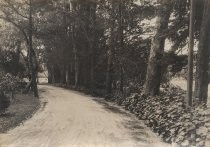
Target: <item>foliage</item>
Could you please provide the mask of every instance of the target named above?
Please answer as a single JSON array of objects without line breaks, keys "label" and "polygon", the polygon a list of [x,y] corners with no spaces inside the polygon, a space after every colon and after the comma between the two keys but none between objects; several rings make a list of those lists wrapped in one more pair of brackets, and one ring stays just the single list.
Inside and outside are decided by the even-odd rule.
[{"label": "foliage", "polygon": [[[78,59],[79,77],[79,86],[90,88],[92,83],[95,88],[105,89],[106,82],[108,56],[108,52],[111,47],[112,51],[112,68],[111,72],[112,78],[112,85],[119,82],[123,75],[123,83],[124,88],[129,85],[129,81],[136,80],[143,85],[146,75],[147,60],[151,45],[151,34],[148,38],[142,37],[149,33],[153,33],[154,28],[145,23],[145,19],[148,21],[156,17],[155,11],[159,8],[154,1],[148,0],[143,0],[136,2],[133,0],[111,1],[107,0],[85,1],[73,1],[70,3],[67,1],[41,1],[43,0],[32,3],[33,9],[33,43],[37,58],[37,62],[45,65],[52,76],[49,82],[53,80],[57,83],[75,83],[75,65],[76,67],[75,55]],[[2,10],[1,18],[5,21],[11,23],[17,29],[12,29],[18,34],[17,37],[25,42],[27,48],[29,31],[28,23],[29,13],[28,14],[29,6],[23,2],[17,2],[13,0],[7,1],[3,0],[0,4]],[[177,31],[182,29],[184,25],[179,27],[187,14],[188,6],[188,2],[177,0],[173,4],[173,8],[175,17],[170,26],[168,38],[172,38]],[[69,82],[63,78],[69,76]],[[178,39],[170,39],[174,42]],[[94,81],[90,79],[92,74]],[[70,75],[63,75],[68,72]],[[123,32],[121,35],[119,32]]]},{"label": "foliage", "polygon": [[0,112],[4,112],[5,111],[8,106],[9,108],[10,102],[9,96],[8,98],[5,94],[5,93],[12,92],[12,98],[13,96],[13,91],[14,93],[17,89],[18,91],[20,79],[19,78],[8,73],[6,74],[2,72],[0,72]]},{"label": "foliage", "polygon": [[148,97],[142,94],[133,93],[131,96],[124,99],[122,105],[128,110],[135,114],[139,118],[144,120],[146,125],[150,127],[161,136],[164,140],[168,142],[172,142],[172,141],[185,146],[193,145],[200,146],[205,146],[202,145],[205,141],[208,132],[208,128],[204,125],[210,120],[206,119],[207,111],[204,106],[196,106],[190,110],[187,109],[184,102],[185,92],[177,87],[170,86],[165,88],[163,92],[160,96],[154,97]]},{"label": "foliage", "polygon": [[11,92],[17,90],[19,86],[20,80],[18,77],[14,76],[12,76],[12,75],[8,73],[6,74],[0,73],[0,92]]},{"label": "foliage", "polygon": [[20,54],[19,56],[16,52],[8,50],[3,50],[1,51],[0,52],[0,65],[5,72],[10,73],[15,76],[20,75],[18,76],[23,76],[25,71],[25,65],[23,63],[19,62]]},{"label": "foliage", "polygon": [[162,63],[162,83],[168,83],[173,77],[177,76],[178,73],[182,73],[181,72],[187,65],[187,55],[178,55],[173,52],[166,52],[165,54],[164,52]]}]

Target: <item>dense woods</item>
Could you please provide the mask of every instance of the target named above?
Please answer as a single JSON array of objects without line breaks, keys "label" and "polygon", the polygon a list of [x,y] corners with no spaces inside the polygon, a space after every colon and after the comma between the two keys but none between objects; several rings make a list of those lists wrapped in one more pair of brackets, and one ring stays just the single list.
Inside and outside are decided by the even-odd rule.
[{"label": "dense woods", "polygon": [[[189,4],[182,2],[180,5],[179,2],[161,1],[157,3],[148,1],[141,1],[139,2],[118,0],[120,1],[62,1],[58,2],[50,1],[42,1],[38,2],[28,1],[28,3],[13,1],[6,1],[1,3],[2,13],[1,18],[5,21],[5,30],[8,26],[13,28],[15,33],[18,31],[19,39],[14,40],[15,47],[19,45],[22,51],[17,51],[17,53],[26,52],[23,57],[27,61],[31,84],[31,88],[37,97],[36,78],[39,64],[47,68],[49,83],[59,83],[69,86],[78,87],[82,87],[93,93],[97,91],[104,91],[109,97],[117,91],[123,95],[127,86],[133,83],[143,85],[145,81],[145,94],[158,95],[163,72],[167,72],[165,68],[158,68],[167,63],[164,67],[176,65],[173,61],[162,63],[164,56],[170,56],[165,59],[180,57],[179,64],[182,67],[173,72],[179,72],[184,64],[182,58],[174,52],[180,47],[181,43],[173,41],[174,49],[164,53],[165,39],[178,31],[180,26],[175,22],[170,27],[176,28],[172,30],[167,30],[169,22],[169,18],[172,12],[174,4],[174,13],[181,13],[181,15],[187,15],[177,11],[183,11],[181,7],[187,8]],[[150,20],[156,21],[156,25],[148,25]],[[174,17],[185,17],[178,14]],[[154,39],[152,34],[157,31]],[[146,77],[147,64],[148,66],[148,73]],[[182,46],[187,43],[182,41]],[[183,23],[185,20],[178,20]],[[149,63],[147,62],[150,53]]]},{"label": "dense woods", "polygon": [[[190,0],[141,0],[137,1],[133,0],[0,0],[0,71],[0,98],[9,91],[20,91],[19,85],[24,85],[24,81],[29,81],[24,89],[25,94],[33,90],[34,97],[38,97],[38,73],[43,73],[47,76],[49,84],[60,86],[77,90],[81,90],[90,94],[104,97],[108,100],[113,100],[139,116],[139,118],[147,120],[147,125],[151,127],[168,142],[175,142],[180,144],[189,140],[195,145],[204,146],[201,141],[207,139],[204,134],[192,138],[195,128],[188,130],[189,126],[182,128],[183,124],[189,122],[198,123],[198,128],[204,125],[204,119],[200,120],[202,114],[194,115],[196,113],[204,112],[207,105],[208,99],[210,41],[210,0],[205,0],[195,1],[195,16],[192,21],[195,28],[193,32],[195,47],[193,58],[193,68],[196,69],[193,75],[195,81],[195,85],[193,97],[193,105],[191,113],[185,106],[185,92],[172,86],[169,81],[175,77],[180,76],[186,78],[187,64],[187,56],[189,37],[190,9]],[[175,120],[185,122],[176,126],[171,121],[177,122]],[[191,141],[197,137],[201,139],[198,141]],[[159,105],[164,106],[163,110],[159,109]],[[166,117],[165,111],[171,116]],[[180,133],[184,138],[179,138]],[[172,110],[178,115],[172,114]],[[194,118],[196,119],[191,121],[188,120]]]}]

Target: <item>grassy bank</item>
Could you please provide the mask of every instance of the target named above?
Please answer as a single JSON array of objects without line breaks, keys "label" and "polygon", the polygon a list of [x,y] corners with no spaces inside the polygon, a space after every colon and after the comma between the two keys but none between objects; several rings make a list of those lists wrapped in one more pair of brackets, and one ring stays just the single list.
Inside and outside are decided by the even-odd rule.
[{"label": "grassy bank", "polygon": [[40,106],[40,100],[37,98],[36,98],[29,94],[17,94],[13,100],[12,100],[11,104],[8,108],[6,112],[0,115],[0,133],[6,132],[7,131],[21,124],[25,120],[26,120],[32,116],[38,110]]}]

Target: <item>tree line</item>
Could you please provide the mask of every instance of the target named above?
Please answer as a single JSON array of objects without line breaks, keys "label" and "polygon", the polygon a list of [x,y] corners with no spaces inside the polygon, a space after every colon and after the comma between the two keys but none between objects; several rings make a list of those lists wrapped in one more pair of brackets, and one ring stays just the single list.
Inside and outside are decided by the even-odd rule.
[{"label": "tree line", "polygon": [[[173,77],[187,65],[187,55],[180,55],[180,51],[187,46],[189,37],[189,19],[190,1],[186,0],[159,0],[155,2],[151,0],[141,0],[137,2],[133,0],[40,0],[26,0],[22,1],[14,0],[1,0],[0,7],[1,12],[0,16],[1,20],[5,22],[5,29],[11,28],[9,33],[3,36],[1,40],[1,49],[12,48],[21,57],[26,66],[25,75],[32,81],[28,88],[34,91],[34,96],[38,96],[37,83],[37,76],[41,66],[39,65],[44,65],[48,72],[48,83],[59,83],[68,87],[81,88],[87,89],[91,93],[103,93],[109,98],[116,94],[127,95],[127,88],[137,85],[143,86],[145,95],[155,96],[160,94],[160,86],[167,81],[167,74],[169,67]],[[207,0],[202,0],[195,3],[194,31],[193,34],[198,45],[198,51],[194,53],[196,73],[195,74],[195,97],[199,99],[199,103],[206,103],[208,90],[209,50],[210,2]],[[170,47],[166,52],[167,42],[170,42]],[[9,44],[7,44],[7,37],[11,39]],[[154,24],[148,22],[154,22]]]}]

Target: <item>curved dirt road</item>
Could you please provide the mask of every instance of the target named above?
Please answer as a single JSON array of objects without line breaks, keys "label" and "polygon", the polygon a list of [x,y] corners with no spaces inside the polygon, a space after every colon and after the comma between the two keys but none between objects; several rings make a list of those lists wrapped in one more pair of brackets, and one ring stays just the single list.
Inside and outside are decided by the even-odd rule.
[{"label": "curved dirt road", "polygon": [[169,147],[170,145],[161,142],[160,139],[131,114],[116,106],[107,103],[102,100],[97,101],[97,100],[89,96],[81,94],[77,92],[67,90],[60,88],[43,85],[39,87],[41,92],[40,94],[42,101],[47,101],[46,107],[45,105],[30,119],[23,124],[10,131],[6,134],[0,134],[0,147]]}]

